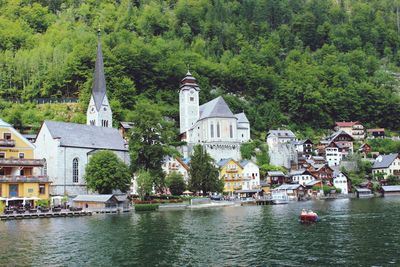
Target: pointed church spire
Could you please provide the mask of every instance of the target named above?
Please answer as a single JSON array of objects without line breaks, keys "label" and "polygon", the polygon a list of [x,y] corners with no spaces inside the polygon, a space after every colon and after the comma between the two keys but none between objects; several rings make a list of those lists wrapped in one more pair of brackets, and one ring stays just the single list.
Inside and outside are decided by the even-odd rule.
[{"label": "pointed church spire", "polygon": [[188,68],[188,70],[185,77],[181,80],[180,90],[181,88],[181,90],[193,88],[198,91],[200,90],[199,85],[198,85],[195,77],[193,77],[189,70]]},{"label": "pointed church spire", "polygon": [[95,104],[97,111],[99,111],[101,107],[104,97],[106,94],[106,84],[104,70],[103,57],[101,44],[100,33],[100,29],[98,29],[98,40],[97,53],[95,66],[94,79],[92,90],[92,95],[94,99]]}]

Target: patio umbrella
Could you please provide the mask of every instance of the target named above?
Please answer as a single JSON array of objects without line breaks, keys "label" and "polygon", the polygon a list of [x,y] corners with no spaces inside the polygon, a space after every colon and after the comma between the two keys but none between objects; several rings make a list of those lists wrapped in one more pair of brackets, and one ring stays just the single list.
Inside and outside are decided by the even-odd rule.
[{"label": "patio umbrella", "polygon": [[187,190],[182,193],[188,195],[193,194],[191,191]]},{"label": "patio umbrella", "polygon": [[1,197],[0,196],[0,201],[4,201],[8,199],[7,198]]}]

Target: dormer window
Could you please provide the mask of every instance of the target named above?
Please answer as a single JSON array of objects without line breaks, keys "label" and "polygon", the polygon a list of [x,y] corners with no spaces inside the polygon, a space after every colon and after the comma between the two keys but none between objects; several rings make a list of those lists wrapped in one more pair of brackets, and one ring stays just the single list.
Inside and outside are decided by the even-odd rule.
[{"label": "dormer window", "polygon": [[102,109],[105,111],[107,111],[107,108],[105,107]]}]

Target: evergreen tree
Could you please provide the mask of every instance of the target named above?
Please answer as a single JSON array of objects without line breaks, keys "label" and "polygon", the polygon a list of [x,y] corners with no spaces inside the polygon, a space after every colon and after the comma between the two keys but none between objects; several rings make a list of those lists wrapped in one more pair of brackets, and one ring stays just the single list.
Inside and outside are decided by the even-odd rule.
[{"label": "evergreen tree", "polygon": [[224,187],[223,181],[219,179],[219,171],[215,166],[213,160],[207,152],[203,148],[201,145],[197,145],[194,147],[194,151],[189,164],[189,186],[192,191],[202,191],[203,195],[205,195],[209,192],[222,192]]}]

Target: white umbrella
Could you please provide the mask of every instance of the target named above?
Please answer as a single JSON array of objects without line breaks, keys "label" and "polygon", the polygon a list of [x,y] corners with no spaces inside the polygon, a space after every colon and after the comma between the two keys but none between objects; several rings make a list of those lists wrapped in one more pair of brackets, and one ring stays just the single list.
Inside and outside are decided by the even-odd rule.
[{"label": "white umbrella", "polygon": [[7,198],[1,197],[0,196],[0,201],[4,201],[8,199]]},{"label": "white umbrella", "polygon": [[40,200],[40,198],[36,197],[32,197],[29,199],[34,200]]}]

